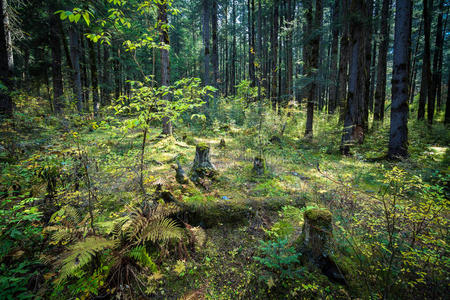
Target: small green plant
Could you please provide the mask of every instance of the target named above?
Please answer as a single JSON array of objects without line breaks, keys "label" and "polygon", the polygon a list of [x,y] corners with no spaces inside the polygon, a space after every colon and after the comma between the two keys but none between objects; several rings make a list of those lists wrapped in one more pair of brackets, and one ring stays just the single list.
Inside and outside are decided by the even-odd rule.
[{"label": "small green plant", "polygon": [[299,277],[302,275],[303,269],[298,267],[300,254],[296,250],[288,245],[288,241],[285,239],[280,239],[276,241],[260,241],[259,249],[261,253],[261,257],[257,256],[252,259],[258,262],[281,280],[286,279],[294,279]]}]

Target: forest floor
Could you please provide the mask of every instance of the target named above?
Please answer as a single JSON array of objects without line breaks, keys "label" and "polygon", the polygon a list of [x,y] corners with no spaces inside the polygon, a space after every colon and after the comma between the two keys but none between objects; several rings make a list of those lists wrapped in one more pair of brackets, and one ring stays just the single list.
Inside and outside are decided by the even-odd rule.
[{"label": "forest floor", "polygon": [[[160,138],[160,129],[154,128],[150,131],[144,159],[144,184],[146,195],[142,194],[139,184],[139,157],[142,141],[142,131],[134,130],[125,134],[117,128],[98,126],[96,122],[87,121],[87,125],[79,128],[76,133],[63,128],[56,133],[43,128],[27,141],[35,140],[41,150],[35,152],[27,161],[40,161],[39,156],[70,157],[75,153],[85,152],[87,158],[92,188],[96,200],[94,214],[99,227],[125,215],[131,207],[139,205],[155,192],[158,185],[173,195],[177,204],[183,205],[183,212],[176,217],[187,226],[202,228],[206,237],[188,251],[173,251],[157,257],[158,271],[145,274],[145,293],[157,298],[182,299],[202,299],[297,298],[346,299],[368,293],[358,270],[358,262],[350,249],[357,243],[348,241],[350,236],[353,240],[364,239],[364,234],[357,233],[372,217],[380,215],[378,195],[385,185],[386,173],[396,167],[406,170],[410,176],[431,176],[435,172],[448,173],[448,132],[442,135],[442,129],[414,139],[411,158],[397,163],[384,160],[379,149],[385,146],[387,128],[381,127],[378,132],[369,135],[364,145],[355,146],[353,157],[343,157],[338,153],[339,135],[335,129],[325,126],[325,121],[319,121],[319,134],[312,140],[299,139],[291,132],[265,146],[266,174],[257,177],[252,171],[254,152],[248,140],[250,130],[236,126],[228,126],[215,132],[177,128],[173,137]],[[306,269],[294,264],[302,273],[298,278],[281,272],[295,272],[288,267],[284,270],[268,270],[254,258],[262,256],[263,241],[287,239],[288,245],[294,247],[303,227],[303,211],[309,207],[329,208],[333,215],[335,250],[334,257],[346,278],[344,283],[331,279],[317,269]],[[216,179],[205,182],[203,186],[183,185],[176,182],[173,166],[178,160],[187,174],[191,168],[197,143],[205,143],[211,147],[211,160],[218,170]],[[80,195],[60,188],[57,197],[60,206],[77,201]],[[50,279],[58,275],[50,270],[44,277]],[[57,256],[61,248],[47,250]],[[69,163],[62,171],[71,172]],[[218,146],[222,138],[226,146]],[[65,184],[75,179],[70,177]],[[42,193],[46,189],[42,183]]]}]

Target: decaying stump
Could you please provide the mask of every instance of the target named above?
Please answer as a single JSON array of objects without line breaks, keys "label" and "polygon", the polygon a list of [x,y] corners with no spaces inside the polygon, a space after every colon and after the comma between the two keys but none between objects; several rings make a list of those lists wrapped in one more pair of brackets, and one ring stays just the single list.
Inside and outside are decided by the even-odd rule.
[{"label": "decaying stump", "polygon": [[325,257],[329,255],[331,250],[332,228],[332,215],[330,211],[326,209],[312,208],[305,211],[304,216],[304,222],[302,236],[303,234],[303,245],[310,256],[315,260],[321,257]]},{"label": "decaying stump", "polygon": [[265,162],[264,158],[257,156],[254,158],[253,167],[253,172],[260,176],[264,174],[266,165],[265,166]]},{"label": "decaying stump", "polygon": [[199,183],[199,180],[205,178],[214,178],[217,173],[216,171],[216,167],[211,163],[210,158],[210,147],[203,143],[196,145],[196,152],[194,161],[190,176],[191,180],[195,183]]},{"label": "decaying stump", "polygon": [[189,179],[185,172],[181,166],[179,162],[180,161],[176,161],[177,165],[172,165],[172,168],[176,171],[176,175],[175,177],[177,182],[181,184],[187,184],[189,181]]},{"label": "decaying stump", "polygon": [[218,148],[224,149],[225,147],[226,149],[226,144],[224,139],[222,138],[220,141],[219,146],[218,144]]}]

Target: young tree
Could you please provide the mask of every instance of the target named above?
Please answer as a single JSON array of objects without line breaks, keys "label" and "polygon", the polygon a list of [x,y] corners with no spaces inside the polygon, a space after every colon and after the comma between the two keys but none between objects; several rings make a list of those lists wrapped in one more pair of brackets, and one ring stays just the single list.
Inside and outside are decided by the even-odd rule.
[{"label": "young tree", "polygon": [[391,114],[390,133],[388,157],[393,158],[406,157],[408,154],[408,130],[407,125],[408,117],[409,91],[408,87],[409,65],[409,55],[411,43],[410,37],[411,33],[411,16],[410,12],[412,4],[412,0],[396,0],[395,26],[394,45],[394,56],[392,82],[392,97]]}]

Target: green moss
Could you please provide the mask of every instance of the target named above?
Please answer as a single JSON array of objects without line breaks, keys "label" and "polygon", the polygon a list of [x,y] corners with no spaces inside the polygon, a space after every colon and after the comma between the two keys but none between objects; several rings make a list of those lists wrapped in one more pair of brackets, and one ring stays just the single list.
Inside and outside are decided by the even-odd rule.
[{"label": "green moss", "polygon": [[198,150],[202,151],[206,150],[210,148],[206,143],[198,143],[196,147],[197,147]]},{"label": "green moss", "polygon": [[332,219],[332,215],[331,213],[328,209],[313,208],[306,210],[304,214],[306,220],[307,219],[311,222],[317,225],[326,226],[330,226]]}]

